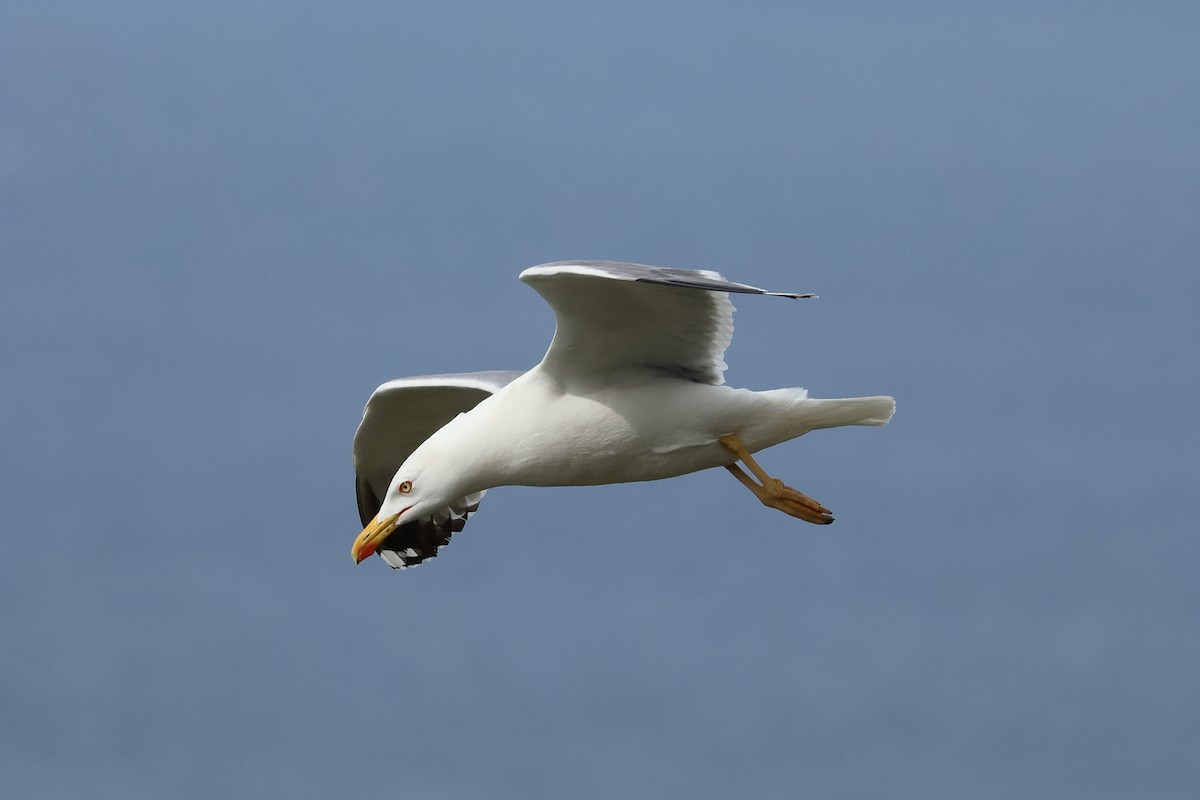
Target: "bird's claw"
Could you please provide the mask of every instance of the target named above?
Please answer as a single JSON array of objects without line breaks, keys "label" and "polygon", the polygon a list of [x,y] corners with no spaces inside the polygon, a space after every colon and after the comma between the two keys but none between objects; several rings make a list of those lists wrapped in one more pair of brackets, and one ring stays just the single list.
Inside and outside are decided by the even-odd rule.
[{"label": "bird's claw", "polygon": [[834,519],[829,509],[810,497],[784,484],[779,479],[772,479],[763,487],[767,490],[761,500],[764,505],[781,511],[789,515],[814,524],[831,524]]},{"label": "bird's claw", "polygon": [[786,485],[780,480],[769,475],[757,463],[735,433],[718,438],[719,442],[748,466],[758,479],[758,484],[735,463],[726,467],[733,475],[757,496],[764,505],[781,511],[789,515],[814,524],[829,524],[835,521],[830,511],[817,501]]}]

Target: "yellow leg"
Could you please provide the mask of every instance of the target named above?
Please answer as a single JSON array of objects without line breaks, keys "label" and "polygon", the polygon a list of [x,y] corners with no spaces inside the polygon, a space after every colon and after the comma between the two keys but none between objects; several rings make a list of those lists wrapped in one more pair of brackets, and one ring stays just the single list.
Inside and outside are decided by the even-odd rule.
[{"label": "yellow leg", "polygon": [[725,467],[764,504],[795,517],[814,524],[828,524],[834,521],[830,511],[818,502],[772,477],[757,463],[736,434],[719,437],[720,443],[746,464],[761,483],[757,482],[739,466],[735,463]]}]

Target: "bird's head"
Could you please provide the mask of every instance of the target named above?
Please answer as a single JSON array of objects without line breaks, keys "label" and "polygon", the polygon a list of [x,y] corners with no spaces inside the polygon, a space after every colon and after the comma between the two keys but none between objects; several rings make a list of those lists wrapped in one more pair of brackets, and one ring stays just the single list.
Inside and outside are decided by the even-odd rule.
[{"label": "bird's head", "polygon": [[443,479],[446,473],[435,469],[426,469],[411,458],[397,472],[391,482],[377,514],[356,538],[351,551],[355,563],[359,563],[377,551],[382,542],[399,526],[426,516],[449,505],[463,493]]}]

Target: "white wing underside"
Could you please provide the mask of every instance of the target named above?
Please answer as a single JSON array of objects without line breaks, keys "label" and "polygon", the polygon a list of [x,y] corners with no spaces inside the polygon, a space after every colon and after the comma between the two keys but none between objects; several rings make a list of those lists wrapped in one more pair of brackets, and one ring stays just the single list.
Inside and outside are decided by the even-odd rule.
[{"label": "white wing underside", "polygon": [[549,263],[522,271],[520,278],[541,294],[555,311],[557,326],[554,338],[539,368],[568,383],[601,380],[612,373],[633,369],[656,369],[686,380],[717,385],[724,383],[724,354],[733,337],[733,306],[728,293],[742,293],[802,298],[816,295],[768,292],[753,286],[730,282],[714,271],[655,268],[637,264],[603,261]]}]

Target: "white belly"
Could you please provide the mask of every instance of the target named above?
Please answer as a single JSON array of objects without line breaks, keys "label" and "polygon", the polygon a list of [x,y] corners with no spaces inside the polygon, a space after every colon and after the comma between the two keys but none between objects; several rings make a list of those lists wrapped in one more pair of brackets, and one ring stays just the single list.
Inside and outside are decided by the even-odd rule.
[{"label": "white belly", "polygon": [[488,439],[501,449],[489,453],[488,461],[495,466],[487,481],[492,485],[585,485],[656,480],[732,463],[733,455],[716,440],[724,434],[740,433],[752,451],[776,443],[759,422],[779,415],[778,403],[766,394],[664,378],[653,382],[610,387],[585,394],[562,394],[545,390],[532,380],[518,395],[495,395],[496,402],[478,408],[490,432]]}]

